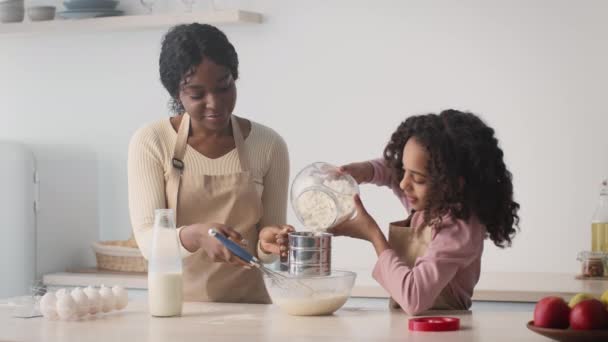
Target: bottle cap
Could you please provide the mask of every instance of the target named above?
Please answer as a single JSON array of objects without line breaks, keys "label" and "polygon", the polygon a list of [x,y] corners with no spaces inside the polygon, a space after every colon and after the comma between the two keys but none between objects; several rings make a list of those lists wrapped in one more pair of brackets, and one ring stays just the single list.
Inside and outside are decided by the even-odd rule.
[{"label": "bottle cap", "polygon": [[423,317],[410,319],[408,324],[410,331],[450,331],[459,330],[460,326],[460,319],[453,317]]}]

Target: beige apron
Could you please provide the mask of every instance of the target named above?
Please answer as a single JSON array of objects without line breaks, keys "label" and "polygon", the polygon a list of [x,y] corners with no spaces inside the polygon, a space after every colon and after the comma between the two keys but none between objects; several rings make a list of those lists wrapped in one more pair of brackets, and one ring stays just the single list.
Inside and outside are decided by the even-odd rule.
[{"label": "beige apron", "polygon": [[[242,171],[234,174],[196,176],[183,162],[190,128],[190,115],[184,113],[178,132],[172,162],[172,168],[167,181],[166,190],[168,206],[176,211],[176,223],[178,227],[198,223],[216,222],[225,224],[238,231],[247,242],[247,250],[255,256],[258,239],[257,225],[262,215],[262,203],[253,183],[243,137],[237,119],[233,115],[231,121],[235,143]],[[235,302],[252,303],[271,303],[261,273],[255,269],[248,270],[242,267],[224,263],[213,262],[201,248],[192,255],[183,260],[184,299],[191,301]]]},{"label": "beige apron", "polygon": [[[415,229],[409,226],[409,220],[391,223],[389,227],[389,243],[391,247],[405,264],[411,268],[415,265],[417,258],[423,256],[426,252],[428,246],[432,239],[432,226],[427,226],[421,229]],[[445,310],[467,310],[460,306],[458,300],[452,294],[450,290],[446,287],[441,292],[430,309]],[[391,298],[389,304],[392,309],[400,309],[400,305]]]}]

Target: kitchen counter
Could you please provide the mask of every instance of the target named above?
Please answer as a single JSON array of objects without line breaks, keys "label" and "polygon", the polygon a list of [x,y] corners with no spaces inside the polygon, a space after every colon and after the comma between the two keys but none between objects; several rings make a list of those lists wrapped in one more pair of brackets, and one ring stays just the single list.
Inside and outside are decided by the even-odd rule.
[{"label": "kitchen counter", "polygon": [[461,330],[453,332],[409,332],[407,326],[408,316],[400,311],[388,311],[385,301],[373,300],[351,299],[344,307],[333,315],[320,317],[295,317],[284,314],[274,305],[207,303],[185,303],[183,317],[167,318],[155,318],[148,315],[146,302],[141,300],[132,301],[125,310],[78,321],[51,321],[40,317],[27,319],[11,318],[8,308],[0,308],[0,341],[76,341],[80,342],[159,341],[298,341],[345,341],[349,340],[370,341],[401,341],[406,340],[431,341],[532,341],[545,342],[549,340],[528,330],[525,325],[532,317],[531,306],[522,304],[509,310],[499,310],[508,304],[496,304],[491,308],[469,311],[433,312],[461,318]]},{"label": "kitchen counter", "polygon": [[[608,287],[608,280],[582,280],[576,279],[574,274],[560,273],[482,273],[480,280],[475,289],[473,300],[482,301],[521,302],[535,302],[546,296],[555,295],[568,299],[576,293],[585,292],[600,296]],[[79,272],[70,272],[49,274],[44,276],[43,282],[47,285],[54,287],[59,287],[112,285],[120,285],[130,289],[141,290],[147,290],[147,279],[145,274],[124,274],[91,270],[83,270]],[[370,278],[359,276],[352,293],[352,297],[388,298],[387,292]]]}]

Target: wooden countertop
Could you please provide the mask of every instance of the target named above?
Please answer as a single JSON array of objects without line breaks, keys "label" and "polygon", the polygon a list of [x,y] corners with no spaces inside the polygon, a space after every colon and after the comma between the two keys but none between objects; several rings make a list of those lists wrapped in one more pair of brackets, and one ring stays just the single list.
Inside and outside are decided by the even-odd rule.
[{"label": "wooden countertop", "polygon": [[[560,273],[482,273],[480,280],[475,289],[473,299],[483,301],[526,302],[535,302],[544,296],[557,295],[568,299],[576,293],[585,292],[600,296],[608,287],[608,280],[582,280],[576,279],[574,274]],[[93,270],[84,270],[77,272],[69,272],[48,274],[42,279],[45,284],[59,287],[80,286],[119,285],[132,289],[147,289],[147,279],[145,274],[132,274],[104,272]],[[352,292],[353,297],[387,298],[389,294],[369,277],[358,277]]]},{"label": "wooden countertop", "polygon": [[[148,315],[146,301],[131,301],[125,310],[77,321],[51,321],[41,317],[25,319],[11,318],[8,308],[0,308],[0,341],[76,341],[80,342],[157,341],[246,341],[346,341],[350,340],[367,341],[402,341],[411,339],[417,341],[499,341],[532,341],[545,342],[549,340],[528,330],[525,325],[532,318],[532,311],[523,309],[467,312],[463,311],[433,313],[461,318],[461,330],[453,332],[410,332],[407,325],[409,317],[400,311],[389,311],[385,305],[379,307],[347,304],[333,315],[320,317],[295,317],[284,314],[274,305],[207,303],[185,303],[182,317],[168,318],[155,318]],[[503,307],[509,304],[494,304]]]}]

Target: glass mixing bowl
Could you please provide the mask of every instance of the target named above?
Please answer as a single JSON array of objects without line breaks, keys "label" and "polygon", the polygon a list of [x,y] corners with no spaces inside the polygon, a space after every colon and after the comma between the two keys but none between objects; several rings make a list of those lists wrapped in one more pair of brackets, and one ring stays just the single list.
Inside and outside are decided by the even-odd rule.
[{"label": "glass mixing bowl", "polygon": [[273,302],[283,311],[291,315],[300,316],[311,316],[330,315],[342,307],[348,299],[355,282],[356,276],[355,272],[334,270],[327,276],[304,276],[296,277],[292,276],[287,273],[281,273],[288,277],[287,286],[284,283],[280,285],[264,274],[264,280],[268,291]]},{"label": "glass mixing bowl", "polygon": [[313,231],[324,231],[357,215],[353,196],[359,193],[359,186],[353,177],[345,173],[341,173],[337,167],[323,162],[315,162],[305,167],[297,174],[292,183],[290,195],[292,207],[298,219],[306,229]]}]

